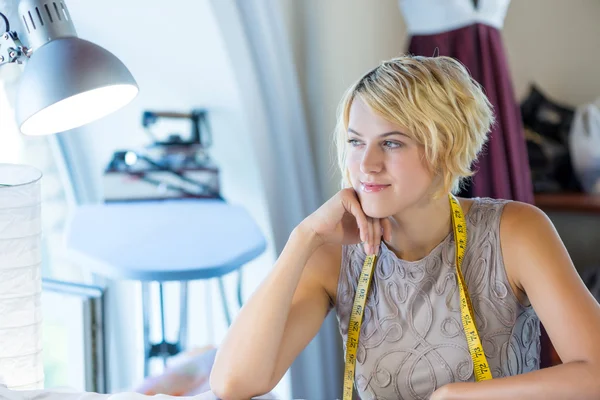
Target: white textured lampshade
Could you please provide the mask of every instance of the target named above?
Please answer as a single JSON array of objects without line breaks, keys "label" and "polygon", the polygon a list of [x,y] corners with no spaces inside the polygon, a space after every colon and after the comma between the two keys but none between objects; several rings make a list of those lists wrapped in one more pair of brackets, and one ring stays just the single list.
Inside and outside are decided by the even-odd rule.
[{"label": "white textured lampshade", "polygon": [[42,358],[42,335],[41,330],[42,316],[40,300],[41,294],[41,172],[34,168],[24,165],[0,164],[0,382],[11,389],[20,390],[39,389],[43,388],[44,376]]}]

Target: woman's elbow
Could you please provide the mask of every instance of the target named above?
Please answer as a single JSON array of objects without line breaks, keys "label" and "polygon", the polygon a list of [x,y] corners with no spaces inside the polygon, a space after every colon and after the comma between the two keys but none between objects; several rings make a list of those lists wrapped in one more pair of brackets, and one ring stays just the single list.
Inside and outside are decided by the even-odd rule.
[{"label": "woman's elbow", "polygon": [[221,373],[218,371],[212,371],[210,378],[210,388],[213,394],[218,398],[224,400],[246,400],[253,397],[267,393],[272,389],[266,387],[259,382],[253,382],[247,379],[237,379],[229,373]]}]

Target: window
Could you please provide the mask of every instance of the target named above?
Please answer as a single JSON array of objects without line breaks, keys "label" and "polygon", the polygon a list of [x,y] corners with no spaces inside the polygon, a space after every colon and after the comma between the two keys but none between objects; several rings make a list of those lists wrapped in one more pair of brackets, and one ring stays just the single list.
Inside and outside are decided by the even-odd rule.
[{"label": "window", "polygon": [[44,315],[43,332],[43,353],[46,387],[66,386],[82,391],[106,393],[107,389],[106,374],[104,314],[104,293],[102,289],[96,287],[45,279],[43,283],[42,306]]}]

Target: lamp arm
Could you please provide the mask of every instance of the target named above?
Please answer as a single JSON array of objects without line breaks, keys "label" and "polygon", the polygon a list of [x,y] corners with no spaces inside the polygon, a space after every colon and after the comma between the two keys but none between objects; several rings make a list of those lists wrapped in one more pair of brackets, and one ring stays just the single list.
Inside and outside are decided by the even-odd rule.
[{"label": "lamp arm", "polygon": [[21,41],[16,31],[11,31],[9,21],[7,17],[4,14],[0,13],[0,18],[3,19],[6,26],[6,30],[0,37],[0,66],[9,63],[16,63],[21,64],[27,60],[32,54],[32,50],[24,45]]}]

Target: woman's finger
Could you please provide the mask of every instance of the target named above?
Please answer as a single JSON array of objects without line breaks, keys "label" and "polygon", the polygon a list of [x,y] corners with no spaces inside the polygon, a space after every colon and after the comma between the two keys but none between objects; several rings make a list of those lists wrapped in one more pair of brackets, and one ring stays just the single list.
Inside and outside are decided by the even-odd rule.
[{"label": "woman's finger", "polygon": [[374,248],[374,232],[373,219],[369,217],[367,217],[368,225],[368,246],[366,251],[368,256],[369,255],[373,254]]},{"label": "woman's finger", "polygon": [[359,230],[359,235],[362,242],[366,242],[368,237],[368,222],[367,218],[362,209],[356,195],[348,196],[343,199],[343,204],[344,208],[354,216],[356,220]]},{"label": "woman's finger", "polygon": [[382,228],[383,236],[383,240],[389,242],[391,242],[392,238],[392,226],[391,222],[389,218],[384,218],[380,221]]},{"label": "woman's finger", "polygon": [[374,236],[374,247],[373,251],[375,255],[378,255],[379,253],[380,246],[382,234],[382,230],[380,221],[382,221],[378,218],[374,218],[373,224],[374,230],[373,228]]}]

